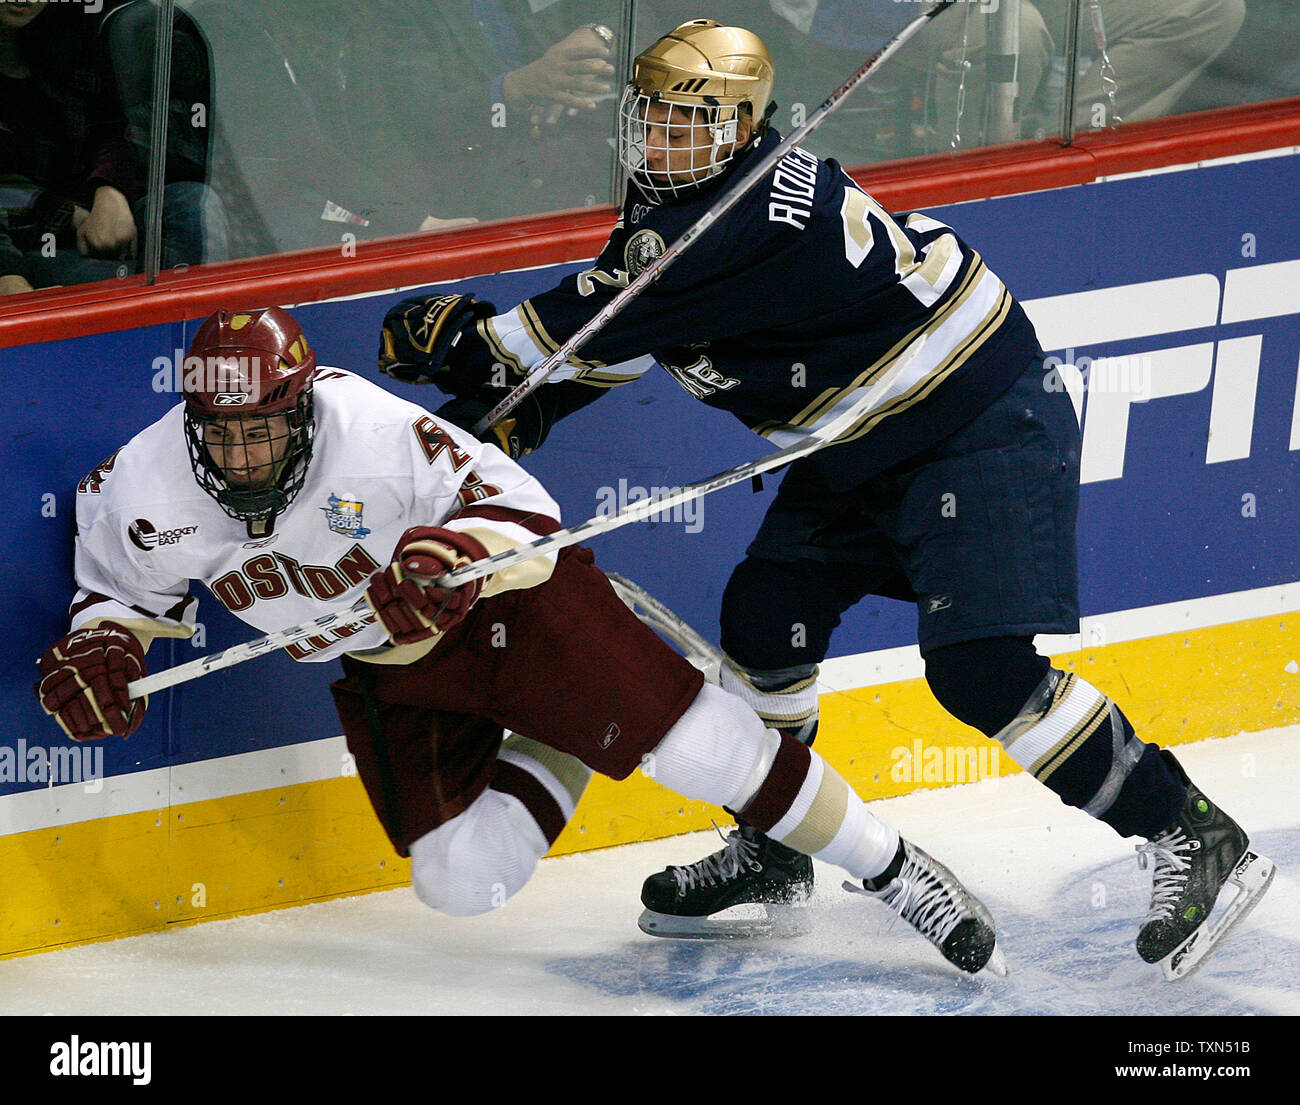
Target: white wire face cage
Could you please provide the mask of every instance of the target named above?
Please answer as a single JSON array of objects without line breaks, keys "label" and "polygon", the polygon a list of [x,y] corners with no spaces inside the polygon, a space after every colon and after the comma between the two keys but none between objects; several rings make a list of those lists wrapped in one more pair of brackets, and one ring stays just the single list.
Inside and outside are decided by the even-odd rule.
[{"label": "white wire face cage", "polygon": [[619,157],[622,165],[648,199],[659,204],[680,197],[721,172],[739,151],[737,140],[739,108],[733,105],[706,105],[670,102],[659,95],[643,93],[635,84],[629,84],[623,93],[619,111]]}]

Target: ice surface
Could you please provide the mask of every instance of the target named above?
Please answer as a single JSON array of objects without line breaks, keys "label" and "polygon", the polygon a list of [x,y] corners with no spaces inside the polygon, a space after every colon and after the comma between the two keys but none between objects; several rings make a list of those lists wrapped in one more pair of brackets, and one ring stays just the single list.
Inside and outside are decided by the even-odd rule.
[{"label": "ice surface", "polygon": [[503,908],[480,918],[454,919],[433,914],[404,888],[0,962],[0,1014],[193,1015],[251,1014],[786,1015],[886,1014],[1107,1015],[1294,1015],[1300,1012],[1300,809],[1300,726],[1182,746],[1177,752],[1192,778],[1247,828],[1256,847],[1279,865],[1269,894],[1195,977],[1172,985],[1137,957],[1132,945],[1150,896],[1150,873],[1139,870],[1132,847],[1023,776],[880,801],[871,807],[955,870],[993,911],[1012,974],[1007,979],[959,974],[913,931],[874,901],[842,891],[840,871],[820,864],[809,933],[797,937],[715,942],[655,939],[638,932],[639,886],[645,875],[671,862],[690,863],[718,845],[711,832],[544,861],[532,882]]}]

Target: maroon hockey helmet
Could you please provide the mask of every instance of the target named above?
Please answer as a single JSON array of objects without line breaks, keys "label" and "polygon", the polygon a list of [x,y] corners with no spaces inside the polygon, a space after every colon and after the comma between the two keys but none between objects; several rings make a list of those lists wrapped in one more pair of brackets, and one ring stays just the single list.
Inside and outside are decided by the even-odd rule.
[{"label": "maroon hockey helmet", "polygon": [[249,522],[267,521],[283,511],[302,488],[311,454],[313,433],[313,380],[317,362],[298,322],[284,310],[274,307],[242,312],[218,311],[200,326],[190,346],[182,371],[186,434],[191,462],[197,481],[230,516]]}]

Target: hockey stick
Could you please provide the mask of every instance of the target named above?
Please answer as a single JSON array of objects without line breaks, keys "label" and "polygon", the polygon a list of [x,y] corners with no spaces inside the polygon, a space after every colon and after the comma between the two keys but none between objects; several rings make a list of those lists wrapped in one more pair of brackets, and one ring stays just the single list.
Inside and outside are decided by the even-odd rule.
[{"label": "hockey stick", "polygon": [[562,344],[474,425],[471,432],[478,436],[494,425],[552,375],[572,354],[600,331],[653,281],[658,279],[692,244],[737,203],[786,156],[830,115],[842,101],[941,12],[958,0],[939,0],[938,4],[913,20],[871,57],[840,86],[795,130],[770,151],[650,265]]},{"label": "hockey stick", "polygon": [[849,432],[888,397],[892,386],[918,355],[925,344],[926,337],[922,333],[882,376],[863,390],[862,394],[832,420],[810,432],[799,442],[779,449],[759,459],[734,466],[705,479],[668,492],[640,500],[611,515],[598,515],[579,525],[465,565],[432,581],[435,587],[453,588],[560,549],[663,512],[784,465],[825,447]]},{"label": "hockey stick", "polygon": [[[559,550],[720,490],[813,453],[848,433],[852,428],[889,397],[891,387],[921,351],[926,339],[921,334],[888,370],[839,415],[798,442],[669,493],[641,500],[612,515],[599,515],[579,525],[468,564],[430,582],[436,586],[450,588]],[[330,611],[319,618],[131,682],[126,690],[133,699],[227,668],[332,629],[371,622],[375,616],[363,597],[351,606]]]},{"label": "hockey stick", "polygon": [[629,608],[645,625],[658,632],[682,649],[687,660],[702,671],[710,681],[717,683],[724,658],[720,650],[701,635],[663,603],[632,581],[617,573],[607,572],[606,576],[617,594]]}]

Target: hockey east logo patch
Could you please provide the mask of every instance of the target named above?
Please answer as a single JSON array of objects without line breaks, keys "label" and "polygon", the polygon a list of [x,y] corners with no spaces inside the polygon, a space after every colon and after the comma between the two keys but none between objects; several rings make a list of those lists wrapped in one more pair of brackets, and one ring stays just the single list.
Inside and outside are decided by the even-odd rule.
[{"label": "hockey east logo patch", "polygon": [[138,518],[128,525],[128,536],[133,545],[145,551],[151,551],[161,546],[177,544],[185,537],[198,532],[198,525],[182,526],[160,531],[148,519]]},{"label": "hockey east logo patch", "polygon": [[361,539],[369,535],[371,531],[363,526],[363,509],[364,505],[361,501],[348,499],[331,494],[327,506],[321,508],[325,514],[328,527],[333,532],[352,538]]}]

